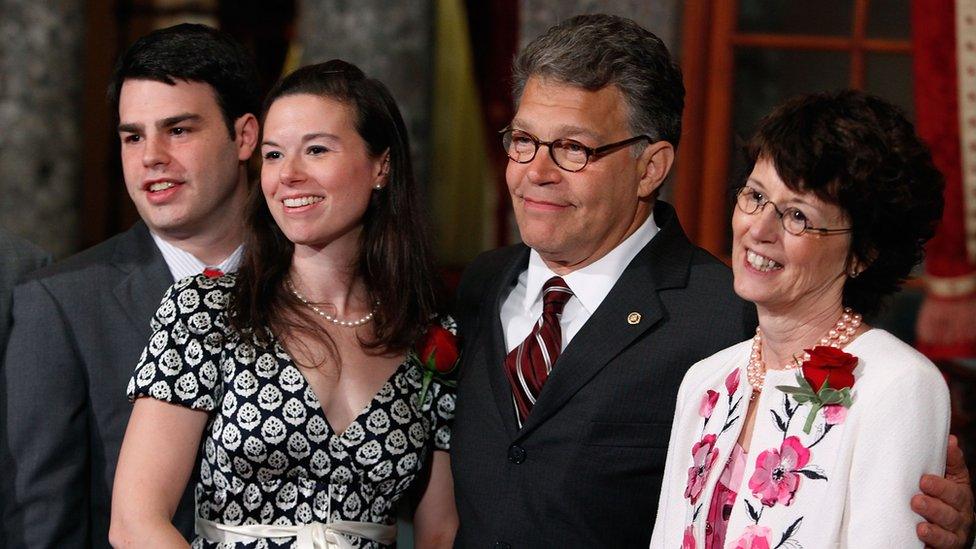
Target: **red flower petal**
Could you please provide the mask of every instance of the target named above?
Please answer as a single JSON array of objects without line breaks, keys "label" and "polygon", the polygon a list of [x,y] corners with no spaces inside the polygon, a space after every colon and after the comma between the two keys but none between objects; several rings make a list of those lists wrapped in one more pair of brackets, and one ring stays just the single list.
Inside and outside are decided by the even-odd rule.
[{"label": "red flower petal", "polygon": [[426,367],[433,362],[433,369],[440,373],[448,373],[453,370],[457,362],[459,354],[457,337],[448,330],[437,324],[433,324],[429,329],[418,349],[418,354],[421,359],[422,364]]},{"label": "red flower petal", "polygon": [[827,381],[830,387],[837,390],[852,387],[854,383],[853,369],[858,365],[858,358],[834,347],[818,346],[814,348],[805,350],[811,356],[802,366],[804,378],[809,382],[814,391],[819,391],[823,386]]}]

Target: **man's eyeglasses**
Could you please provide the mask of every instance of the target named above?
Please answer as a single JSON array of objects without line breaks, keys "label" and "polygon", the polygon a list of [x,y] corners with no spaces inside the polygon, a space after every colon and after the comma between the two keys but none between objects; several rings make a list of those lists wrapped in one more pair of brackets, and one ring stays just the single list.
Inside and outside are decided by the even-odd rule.
[{"label": "man's eyeglasses", "polygon": [[573,139],[558,139],[547,142],[540,140],[528,132],[507,128],[500,132],[504,149],[508,157],[512,160],[519,163],[529,163],[534,159],[540,146],[544,145],[548,147],[550,157],[559,168],[571,172],[577,172],[583,169],[591,159],[595,159],[625,147],[641,141],[654,142],[655,140],[646,135],[635,136],[628,139],[594,148],[589,147]]},{"label": "man's eyeglasses", "polygon": [[772,205],[781,222],[783,227],[788,233],[799,236],[807,232],[821,235],[838,234],[851,232],[853,228],[820,228],[811,226],[805,214],[795,207],[790,207],[780,210],[778,206],[767,198],[765,194],[748,186],[743,186],[736,190],[736,205],[744,214],[755,214],[763,210],[767,204]]}]

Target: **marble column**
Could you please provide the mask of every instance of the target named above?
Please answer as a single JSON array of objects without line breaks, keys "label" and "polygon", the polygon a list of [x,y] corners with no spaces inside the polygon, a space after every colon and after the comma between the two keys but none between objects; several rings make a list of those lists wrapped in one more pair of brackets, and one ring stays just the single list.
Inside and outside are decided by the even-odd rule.
[{"label": "marble column", "polygon": [[423,185],[429,172],[430,92],[431,94],[433,47],[433,0],[420,0],[409,2],[390,2],[382,0],[300,0],[298,36],[302,50],[301,61],[303,65],[338,58],[354,63],[369,76],[381,80],[390,90],[399,105],[409,131],[418,181]]},{"label": "marble column", "polygon": [[78,240],[81,136],[80,132],[83,65],[84,5],[81,0],[0,0],[0,225],[42,246],[56,255],[63,255],[74,250]]}]

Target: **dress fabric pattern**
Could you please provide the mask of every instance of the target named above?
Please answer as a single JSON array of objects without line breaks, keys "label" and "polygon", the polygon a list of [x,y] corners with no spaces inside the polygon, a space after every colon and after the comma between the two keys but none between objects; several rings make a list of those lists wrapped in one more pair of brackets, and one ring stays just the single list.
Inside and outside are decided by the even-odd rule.
[{"label": "dress fabric pattern", "polygon": [[[201,445],[200,481],[194,490],[198,517],[229,525],[267,524],[294,525],[341,520],[395,524],[397,503],[425,467],[434,449],[449,451],[455,402],[454,389],[433,380],[423,404],[418,402],[423,375],[419,363],[408,356],[344,432],[335,432],[327,421],[317,398],[298,367],[272,333],[265,331],[263,339],[229,328],[226,308],[236,277],[230,274],[213,280],[200,275],[179,281],[167,291],[152,322],[153,333],[128,386],[128,398],[150,397],[211,413]],[[235,545],[239,547],[291,547],[296,538],[280,538]],[[371,549],[385,546],[369,540],[349,538],[355,548]],[[192,544],[194,548],[226,546],[197,537]]]}]

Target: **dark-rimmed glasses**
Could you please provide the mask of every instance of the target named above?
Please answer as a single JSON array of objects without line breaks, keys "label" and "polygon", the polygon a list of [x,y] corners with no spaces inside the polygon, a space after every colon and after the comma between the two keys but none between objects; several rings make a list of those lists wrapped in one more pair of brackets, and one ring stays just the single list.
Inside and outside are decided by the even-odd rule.
[{"label": "dark-rimmed glasses", "polygon": [[744,213],[752,215],[762,211],[767,204],[772,205],[785,231],[797,236],[807,233],[822,235],[839,234],[851,232],[853,228],[822,228],[810,226],[806,214],[794,207],[788,207],[782,210],[773,202],[768,199],[765,194],[748,186],[744,186],[736,189],[736,206]]},{"label": "dark-rimmed glasses", "polygon": [[548,147],[550,157],[559,168],[571,172],[577,172],[583,169],[591,159],[595,159],[641,141],[654,142],[655,140],[646,135],[635,136],[628,139],[594,148],[585,145],[573,139],[557,139],[549,142],[543,141],[527,132],[510,128],[505,128],[499,132],[502,137],[502,144],[507,155],[512,160],[519,163],[529,163],[534,159],[540,146],[544,145]]}]

